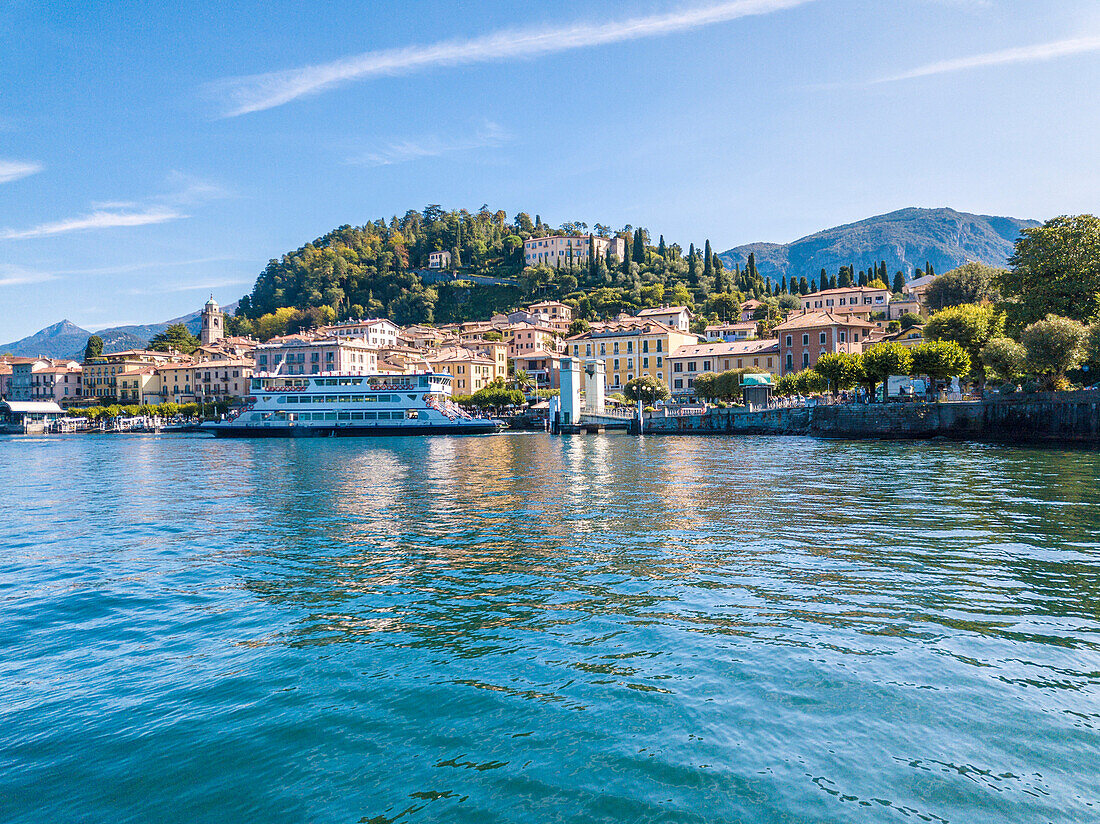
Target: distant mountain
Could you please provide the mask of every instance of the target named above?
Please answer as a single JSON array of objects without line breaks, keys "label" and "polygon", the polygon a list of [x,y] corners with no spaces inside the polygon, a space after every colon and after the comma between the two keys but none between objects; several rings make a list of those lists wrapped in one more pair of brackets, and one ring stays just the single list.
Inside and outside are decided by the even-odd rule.
[{"label": "distant mountain", "polygon": [[0,345],[0,354],[10,354],[23,357],[34,357],[42,355],[49,357],[70,357],[78,348],[81,355],[91,333],[64,319],[32,335],[12,343]]},{"label": "distant mountain", "polygon": [[[79,327],[67,320],[63,320],[32,335],[12,343],[0,344],[0,353],[26,357],[46,356],[44,357],[82,359],[88,339],[93,333]],[[104,351],[108,353],[144,348],[152,338],[174,324],[183,322],[192,333],[197,335],[201,328],[201,309],[183,316],[159,323],[113,327],[97,331],[104,343]],[[236,310],[237,301],[222,308],[229,315]]]},{"label": "distant mountain", "polygon": [[971,260],[997,266],[1004,266],[1022,229],[1039,225],[1038,221],[963,213],[947,208],[931,209],[907,208],[816,233],[787,244],[755,243],[736,247],[718,255],[727,266],[738,265],[744,268],[750,252],[754,254],[759,275],[776,279],[786,275],[814,279],[823,267],[830,275],[835,275],[841,265],[852,264],[858,272],[884,259],[891,274],[900,269],[910,277],[914,268],[924,268],[926,261],[931,263],[937,273],[943,273]]}]

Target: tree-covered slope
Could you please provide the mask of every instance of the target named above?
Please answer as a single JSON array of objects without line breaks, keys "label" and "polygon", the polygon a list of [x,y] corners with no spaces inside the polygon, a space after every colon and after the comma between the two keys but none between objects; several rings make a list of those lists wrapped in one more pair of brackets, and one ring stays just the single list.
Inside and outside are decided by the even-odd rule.
[{"label": "tree-covered slope", "polygon": [[937,272],[945,272],[971,260],[995,266],[1004,266],[1022,229],[1039,225],[1036,221],[964,213],[947,208],[931,209],[907,208],[821,231],[788,244],[757,243],[736,247],[720,254],[726,265],[745,265],[750,252],[755,254],[756,266],[761,275],[777,279],[783,276],[816,276],[823,268],[831,274],[843,265],[853,264],[857,270],[874,261],[886,261],[890,272],[901,270],[909,273],[929,262]]}]

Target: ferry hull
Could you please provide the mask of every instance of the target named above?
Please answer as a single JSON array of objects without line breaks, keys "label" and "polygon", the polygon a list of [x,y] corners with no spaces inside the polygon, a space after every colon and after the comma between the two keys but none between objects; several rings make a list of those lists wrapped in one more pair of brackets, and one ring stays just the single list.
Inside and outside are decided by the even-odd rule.
[{"label": "ferry hull", "polygon": [[404,425],[392,426],[259,426],[224,424],[211,424],[202,428],[218,437],[245,438],[309,438],[332,437],[361,437],[489,434],[499,432],[503,427],[500,422],[489,420],[479,420],[461,424],[453,423],[426,424],[413,426]]}]

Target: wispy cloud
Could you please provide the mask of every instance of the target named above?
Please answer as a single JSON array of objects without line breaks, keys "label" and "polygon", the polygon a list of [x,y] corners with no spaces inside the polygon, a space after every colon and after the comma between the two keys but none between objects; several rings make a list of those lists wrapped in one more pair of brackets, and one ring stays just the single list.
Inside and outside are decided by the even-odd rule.
[{"label": "wispy cloud", "polygon": [[446,41],[427,45],[372,51],[324,64],[221,80],[207,86],[206,90],[212,98],[226,104],[223,116],[230,117],[273,108],[307,95],[316,94],[347,82],[374,77],[403,75],[436,67],[466,65],[516,59],[529,59],[559,52],[677,33],[750,16],[767,14],[803,5],[814,0],[732,0],[726,2],[654,15],[596,23],[579,23],[563,27],[507,30],[471,39]]},{"label": "wispy cloud", "polygon": [[43,167],[40,164],[32,162],[8,160],[0,159],[0,184],[10,182],[32,175],[41,171]]},{"label": "wispy cloud", "polygon": [[46,223],[26,229],[0,231],[0,240],[14,240],[44,237],[74,232],[108,228],[139,226],[162,223],[182,218],[187,216],[173,209],[162,207],[153,207],[138,211],[95,211],[86,215],[54,222]]},{"label": "wispy cloud", "polygon": [[54,279],[54,275],[44,272],[29,270],[22,267],[10,265],[0,265],[0,287],[30,285],[49,281]]},{"label": "wispy cloud", "polygon": [[966,57],[932,63],[898,74],[880,78],[870,82],[875,84],[892,82],[987,67],[1044,61],[1086,53],[1100,51],[1100,36],[1067,39],[1048,43],[1013,48]]},{"label": "wispy cloud", "polygon": [[434,136],[403,140],[389,143],[383,147],[349,158],[348,164],[376,167],[391,165],[458,152],[490,147],[498,147],[511,140],[511,135],[497,124],[487,120],[483,127],[474,134],[467,137],[449,138]]}]

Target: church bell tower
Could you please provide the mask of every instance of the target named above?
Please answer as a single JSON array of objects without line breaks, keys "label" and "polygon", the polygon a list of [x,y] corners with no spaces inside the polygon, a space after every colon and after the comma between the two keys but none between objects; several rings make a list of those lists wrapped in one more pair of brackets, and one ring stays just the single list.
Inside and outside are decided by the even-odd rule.
[{"label": "church bell tower", "polygon": [[202,323],[200,340],[202,345],[206,346],[224,338],[224,314],[212,295],[202,311]]}]

